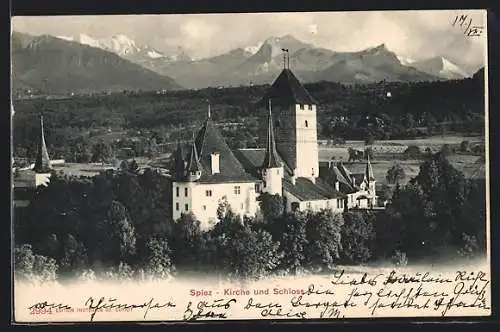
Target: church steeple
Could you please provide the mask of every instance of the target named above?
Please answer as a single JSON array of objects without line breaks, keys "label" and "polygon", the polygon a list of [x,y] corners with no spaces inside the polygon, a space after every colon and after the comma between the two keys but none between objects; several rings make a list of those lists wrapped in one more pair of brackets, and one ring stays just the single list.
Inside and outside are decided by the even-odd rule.
[{"label": "church steeple", "polygon": [[365,179],[370,182],[375,180],[373,171],[369,156],[368,154],[367,157],[367,162],[365,170]]},{"label": "church steeple", "polygon": [[269,100],[269,107],[268,124],[267,137],[266,148],[266,152],[262,167],[267,169],[281,167],[278,156],[274,136],[274,132],[272,116],[271,105],[271,100]]},{"label": "church steeple", "polygon": [[43,114],[40,118],[41,129],[40,134],[40,141],[38,145],[38,149],[34,167],[33,170],[37,173],[49,173],[52,169],[52,168],[45,141],[44,133],[43,118]]}]

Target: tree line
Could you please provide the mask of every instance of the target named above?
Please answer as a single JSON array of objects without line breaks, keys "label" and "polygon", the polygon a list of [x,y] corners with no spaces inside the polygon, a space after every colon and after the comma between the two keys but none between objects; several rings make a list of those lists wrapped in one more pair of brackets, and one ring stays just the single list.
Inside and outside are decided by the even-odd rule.
[{"label": "tree line", "polygon": [[[80,96],[59,100],[14,100],[14,108],[16,112],[13,120],[14,146],[16,155],[38,141],[39,131],[39,114],[44,113],[48,144],[61,149],[79,136],[90,137],[90,130],[155,130],[157,143],[170,138],[171,133],[184,131],[187,139],[192,135],[191,126],[199,125],[207,116],[208,102],[212,107],[212,117],[216,123],[224,120],[244,123],[243,128],[225,130],[225,135],[237,146],[243,144],[249,147],[256,143],[251,140],[258,136],[257,111],[254,105],[265,93],[268,85],[222,89],[205,89],[193,91],[173,91],[163,95],[146,92],[135,94],[120,93],[98,96]],[[318,102],[318,133],[320,139],[350,139],[363,140],[370,136],[376,139],[401,139],[452,132],[480,134],[484,132],[484,79],[478,75],[468,79],[438,82],[398,83],[383,82],[366,85],[345,85],[329,82],[310,83],[304,85]],[[391,92],[391,97],[387,97],[387,92]]]},{"label": "tree line", "polygon": [[46,279],[111,278],[125,279],[138,278],[166,278],[177,273],[214,273],[225,277],[254,278],[270,275],[328,271],[339,264],[359,264],[381,261],[391,261],[395,264],[404,264],[408,261],[419,262],[430,257],[441,259],[445,256],[469,258],[484,254],[486,243],[485,181],[468,180],[448,162],[443,154],[439,153],[422,162],[419,174],[404,186],[397,185],[389,195],[389,203],[385,211],[352,210],[335,214],[331,210],[294,212],[284,212],[282,197],[265,194],[260,196],[260,213],[253,218],[242,218],[232,212],[231,207],[222,201],[218,209],[218,222],[210,230],[204,230],[193,215],[188,214],[175,221],[171,220],[172,196],[170,179],[150,170],[138,175],[134,168],[103,172],[94,178],[77,178],[55,173],[48,187],[37,189],[33,203],[23,212],[19,211],[14,220],[15,256],[15,271],[17,276]]}]

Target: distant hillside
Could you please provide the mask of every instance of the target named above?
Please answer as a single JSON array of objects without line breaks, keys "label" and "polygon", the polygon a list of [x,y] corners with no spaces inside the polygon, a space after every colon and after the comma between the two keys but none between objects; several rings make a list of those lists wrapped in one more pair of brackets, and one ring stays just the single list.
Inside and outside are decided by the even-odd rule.
[{"label": "distant hillside", "polygon": [[34,90],[43,94],[57,94],[80,93],[133,90],[176,90],[183,88],[169,77],[160,75],[122,58],[115,54],[104,50],[46,35],[36,37],[21,33],[13,32],[12,37],[12,82],[14,91]]}]

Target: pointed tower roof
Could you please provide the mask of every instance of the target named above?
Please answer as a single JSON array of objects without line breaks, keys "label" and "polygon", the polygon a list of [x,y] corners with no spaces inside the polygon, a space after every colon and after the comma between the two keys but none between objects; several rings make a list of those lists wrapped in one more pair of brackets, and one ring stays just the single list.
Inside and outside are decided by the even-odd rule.
[{"label": "pointed tower roof", "polygon": [[368,154],[367,156],[367,162],[365,172],[365,178],[369,181],[373,181],[375,180],[373,171],[372,166],[370,162],[370,159]]},{"label": "pointed tower roof", "polygon": [[201,171],[202,167],[200,163],[197,150],[196,143],[194,140],[189,154],[188,157],[187,171],[190,172],[194,172]]},{"label": "pointed tower roof", "polygon": [[184,175],[185,167],[184,153],[183,152],[182,146],[179,139],[177,146],[177,149],[174,156],[174,170],[176,177],[180,178]]},{"label": "pointed tower roof", "polygon": [[52,168],[51,165],[49,156],[45,141],[44,132],[43,120],[43,116],[41,116],[40,119],[41,128],[41,132],[40,141],[38,145],[38,149],[34,167],[33,170],[38,173],[45,173],[50,172]]},{"label": "pointed tower roof", "polygon": [[269,100],[272,99],[275,104],[282,105],[307,104],[305,105],[317,104],[317,102],[302,85],[290,69],[285,68],[267,91],[265,95],[257,104],[261,106],[267,105]]},{"label": "pointed tower roof", "polygon": [[273,123],[271,107],[271,100],[269,100],[269,108],[268,123],[267,138],[266,147],[266,151],[262,167],[265,168],[274,168],[281,167],[281,164],[280,164],[275,142],[274,135]]}]

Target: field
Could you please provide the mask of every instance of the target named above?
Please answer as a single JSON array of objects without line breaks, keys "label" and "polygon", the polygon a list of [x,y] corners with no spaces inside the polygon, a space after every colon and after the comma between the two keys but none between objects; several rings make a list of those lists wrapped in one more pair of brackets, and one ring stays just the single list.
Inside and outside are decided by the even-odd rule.
[{"label": "field", "polygon": [[[372,165],[375,177],[379,183],[385,183],[385,177],[388,169],[397,163],[401,165],[405,171],[407,181],[418,174],[420,165],[423,160],[404,160],[401,155],[408,146],[414,145],[419,147],[423,152],[428,146],[433,152],[437,152],[444,144],[448,144],[452,146],[458,146],[462,141],[467,140],[472,144],[483,144],[481,137],[475,136],[471,137],[455,136],[436,136],[422,139],[377,141],[371,146],[373,150],[374,154]],[[330,146],[320,145],[319,150],[319,158],[320,162],[332,161],[341,161],[351,170],[356,173],[364,171],[365,162],[347,162],[348,158],[348,148],[353,148],[359,150],[364,150],[366,146],[363,141],[347,141],[342,145]],[[480,156],[469,154],[456,154],[448,158],[455,168],[461,171],[469,178],[485,178],[485,167],[484,163],[479,162]]]}]

